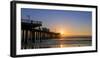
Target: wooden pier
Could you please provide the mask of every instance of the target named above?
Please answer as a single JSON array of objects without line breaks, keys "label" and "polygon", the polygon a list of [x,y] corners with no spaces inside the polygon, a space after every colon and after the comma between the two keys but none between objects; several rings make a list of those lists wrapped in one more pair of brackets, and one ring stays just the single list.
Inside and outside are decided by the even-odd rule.
[{"label": "wooden pier", "polygon": [[[21,20],[21,36],[22,38],[21,38],[21,49],[32,49],[32,48],[37,48],[37,47],[35,47],[35,45],[42,42],[42,40],[45,40],[45,39],[55,39],[55,38],[59,38],[60,37],[60,33],[51,32],[48,28],[44,28],[44,27],[42,27],[42,22],[40,21],[27,20],[27,19],[23,19]],[[38,48],[39,48],[39,47]]]}]

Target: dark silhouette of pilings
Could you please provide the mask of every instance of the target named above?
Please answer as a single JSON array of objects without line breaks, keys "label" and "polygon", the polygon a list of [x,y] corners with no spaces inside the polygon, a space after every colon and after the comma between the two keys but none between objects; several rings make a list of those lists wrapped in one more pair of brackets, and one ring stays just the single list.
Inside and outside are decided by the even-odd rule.
[{"label": "dark silhouette of pilings", "polygon": [[[55,33],[55,32],[50,32],[48,28],[40,28],[40,26],[42,26],[42,23],[39,22],[37,21],[35,22],[35,21],[28,21],[28,23],[25,21],[25,22],[23,21],[21,22],[22,25],[21,26],[23,27],[21,28],[21,36],[22,36],[22,39],[21,39],[21,49],[31,49],[31,48],[40,48],[39,44],[42,42],[42,40],[45,40],[45,39],[55,39],[55,38],[59,38],[60,37],[60,34],[59,33]],[[38,29],[35,28],[39,27]],[[34,22],[34,23],[33,22]],[[36,23],[37,22],[37,23]]]}]

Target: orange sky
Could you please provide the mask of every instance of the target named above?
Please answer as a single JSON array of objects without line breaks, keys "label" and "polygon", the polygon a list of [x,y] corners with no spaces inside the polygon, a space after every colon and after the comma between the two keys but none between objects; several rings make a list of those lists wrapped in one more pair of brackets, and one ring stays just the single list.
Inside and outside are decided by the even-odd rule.
[{"label": "orange sky", "polygon": [[89,28],[84,29],[86,28],[82,28],[77,31],[70,26],[71,27],[67,26],[67,28],[63,26],[58,25],[57,27],[57,25],[51,29],[50,30],[61,34],[63,36],[90,36],[92,34]]}]

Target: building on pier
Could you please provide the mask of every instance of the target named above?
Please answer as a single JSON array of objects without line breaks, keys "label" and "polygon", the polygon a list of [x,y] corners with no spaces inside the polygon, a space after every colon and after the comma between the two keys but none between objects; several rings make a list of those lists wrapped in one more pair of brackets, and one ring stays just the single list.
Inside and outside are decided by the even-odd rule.
[{"label": "building on pier", "polygon": [[[21,38],[22,36],[21,41],[21,49],[26,49],[31,48],[29,49],[34,48],[35,48],[34,45],[38,44],[36,43],[40,43],[43,41],[41,40],[50,39],[59,38],[60,37],[60,33],[51,32],[48,28],[44,27],[42,27],[42,22],[40,21],[36,21],[25,19],[21,19]],[[38,28],[38,29],[37,30],[37,28]]]}]

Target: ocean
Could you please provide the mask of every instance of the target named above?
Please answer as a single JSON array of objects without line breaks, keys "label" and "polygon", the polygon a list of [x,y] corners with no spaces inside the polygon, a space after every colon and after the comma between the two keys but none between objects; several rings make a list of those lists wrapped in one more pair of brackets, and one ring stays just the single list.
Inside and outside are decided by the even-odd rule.
[{"label": "ocean", "polygon": [[42,48],[61,48],[74,47],[78,47],[87,46],[91,46],[92,44],[92,38],[86,37],[88,38],[82,38],[84,37],[81,38],[77,37],[79,38],[74,37],[76,38],[71,37],[73,38],[69,38],[65,37],[67,38],[54,39],[45,39],[39,40],[35,40],[35,42],[33,46],[35,49]]}]

